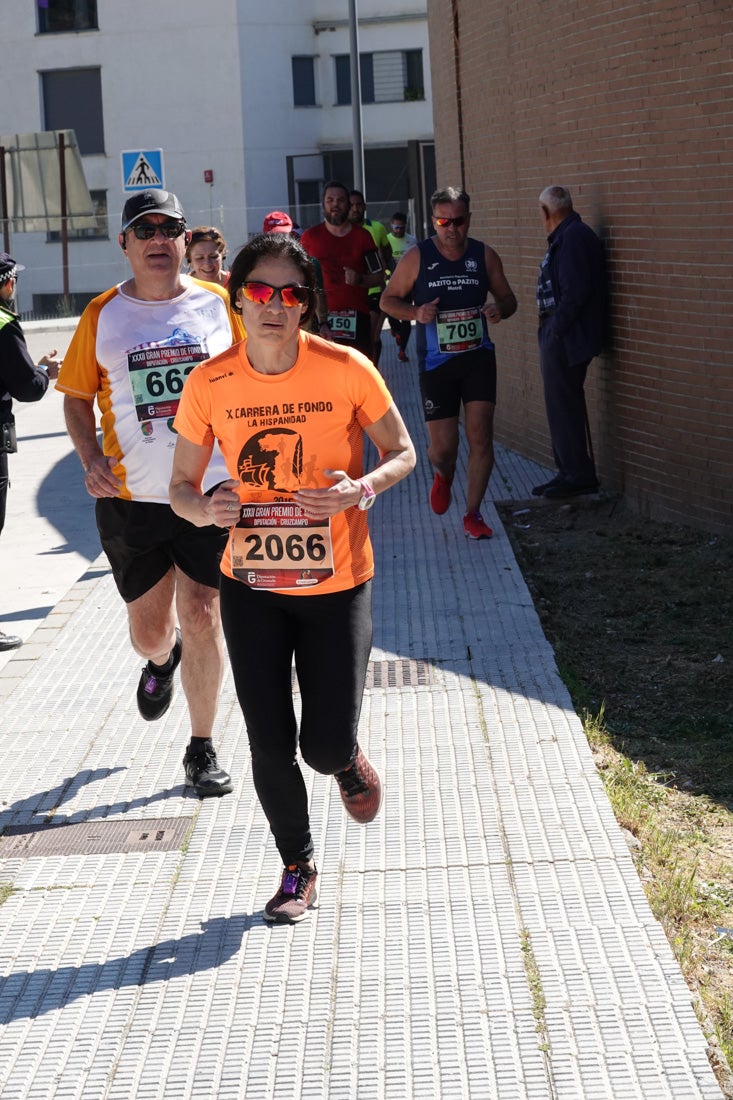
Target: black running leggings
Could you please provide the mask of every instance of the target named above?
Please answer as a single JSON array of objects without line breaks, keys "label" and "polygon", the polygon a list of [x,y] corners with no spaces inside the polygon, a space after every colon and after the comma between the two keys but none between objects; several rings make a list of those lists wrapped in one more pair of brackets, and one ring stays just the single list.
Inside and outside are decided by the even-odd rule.
[{"label": "black running leggings", "polygon": [[[333,774],[349,767],[357,754],[357,732],[372,638],[371,581],[346,591],[323,595],[296,596],[251,589],[241,582],[221,576],[221,609],[223,628],[237,694],[247,728],[251,751],[254,785],[284,864],[308,861],[313,855],[306,788],[297,759],[298,743],[303,760],[317,773]],[[299,735],[293,701],[291,670],[294,655],[301,700],[301,718]]]}]

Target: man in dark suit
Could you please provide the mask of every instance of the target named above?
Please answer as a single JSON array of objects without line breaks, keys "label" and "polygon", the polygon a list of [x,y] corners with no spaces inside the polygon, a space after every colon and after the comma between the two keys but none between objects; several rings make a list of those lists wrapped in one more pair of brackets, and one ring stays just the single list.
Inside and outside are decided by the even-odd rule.
[{"label": "man in dark suit", "polygon": [[574,210],[570,193],[564,186],[548,186],[539,195],[541,217],[548,236],[548,249],[540,267],[537,288],[539,319],[538,340],[547,419],[558,473],[550,482],[534,487],[533,495],[553,499],[562,499],[597,491],[598,483],[594,461],[590,450],[584,389],[585,378],[590,361],[602,351],[607,331],[607,286],[604,250],[599,238]]}]

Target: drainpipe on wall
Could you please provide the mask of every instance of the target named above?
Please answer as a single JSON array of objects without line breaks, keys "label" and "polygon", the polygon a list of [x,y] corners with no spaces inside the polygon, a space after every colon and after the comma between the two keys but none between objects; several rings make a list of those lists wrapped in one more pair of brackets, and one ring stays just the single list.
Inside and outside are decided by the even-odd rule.
[{"label": "drainpipe on wall", "polygon": [[460,46],[459,0],[451,0],[453,29],[454,60],[456,88],[457,124],[458,129],[461,188],[465,190],[464,134],[463,127]]}]

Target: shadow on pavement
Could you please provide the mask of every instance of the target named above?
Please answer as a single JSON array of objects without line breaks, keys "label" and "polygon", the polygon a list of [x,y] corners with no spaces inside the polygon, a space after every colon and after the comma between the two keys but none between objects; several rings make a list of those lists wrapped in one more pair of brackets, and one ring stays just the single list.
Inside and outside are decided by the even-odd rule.
[{"label": "shadow on pavement", "polygon": [[8,624],[14,621],[20,622],[37,621],[42,621],[54,610],[55,604],[43,605],[33,608],[24,608],[15,612],[3,612],[2,619],[3,623]]},{"label": "shadow on pavement", "polygon": [[76,999],[109,990],[142,986],[204,971],[218,967],[236,955],[240,948],[243,937],[255,923],[260,924],[260,914],[242,914],[229,917],[218,917],[201,923],[201,931],[141,948],[129,954],[98,963],[17,971],[0,981],[0,1026],[19,1020],[33,1018],[62,1008]]},{"label": "shadow on pavement", "polygon": [[93,562],[99,555],[101,551],[95,519],[93,500],[85,490],[78,459],[75,453],[70,453],[58,462],[50,471],[39,488],[36,499],[38,514],[52,524],[66,542],[47,553],[53,555],[76,552]]},{"label": "shadow on pavement", "polygon": [[[6,806],[0,814],[0,832],[11,824],[15,826],[24,825],[35,827],[47,823],[54,826],[110,815],[116,811],[130,807],[132,803],[126,803],[120,807],[100,806],[91,812],[84,810],[76,817],[62,817],[57,812],[62,805],[76,795],[80,788],[92,782],[104,780],[114,773],[126,770],[121,766],[111,768],[85,769],[72,776],[67,776],[52,788],[29,795],[24,798]],[[15,816],[21,817],[22,821],[12,821]],[[156,799],[144,799],[145,804]],[[53,814],[53,818],[49,821],[48,814]],[[165,797],[162,793],[159,798]]]}]

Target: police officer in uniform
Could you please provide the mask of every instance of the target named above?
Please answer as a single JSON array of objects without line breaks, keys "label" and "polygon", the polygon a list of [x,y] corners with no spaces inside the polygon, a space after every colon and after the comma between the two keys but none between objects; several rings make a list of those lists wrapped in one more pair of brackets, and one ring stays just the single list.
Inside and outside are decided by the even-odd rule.
[{"label": "police officer in uniform", "polygon": [[[60,362],[55,349],[41,359],[38,365],[34,363],[29,353],[19,320],[14,308],[14,301],[18,273],[26,269],[5,252],[0,252],[0,432],[0,533],[5,523],[7,491],[9,486],[8,454],[17,450],[12,404],[13,399],[26,402],[40,401],[48,389],[49,380],[57,377]],[[17,648],[23,643],[21,637],[0,632],[0,652]]]}]

